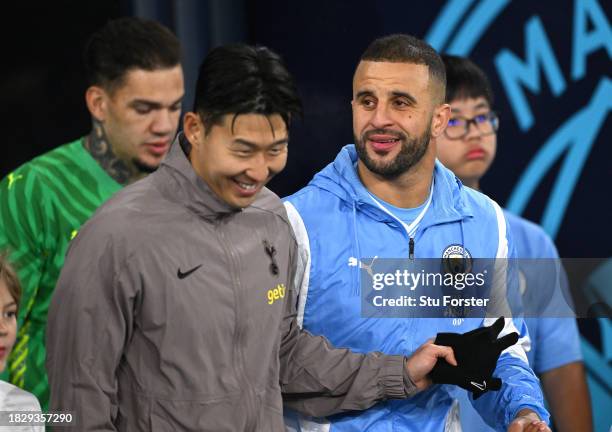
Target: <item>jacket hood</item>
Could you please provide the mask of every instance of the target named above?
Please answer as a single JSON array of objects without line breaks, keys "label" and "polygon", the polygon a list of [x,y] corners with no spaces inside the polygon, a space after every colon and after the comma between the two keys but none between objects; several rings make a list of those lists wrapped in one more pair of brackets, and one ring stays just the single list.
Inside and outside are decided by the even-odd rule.
[{"label": "jacket hood", "polygon": [[[159,173],[160,187],[170,193],[174,199],[196,213],[206,217],[217,217],[247,210],[233,207],[221,199],[212,191],[208,185],[194,170],[188,157],[191,145],[182,132],[177,136],[157,173]],[[280,208],[277,196],[264,186],[251,206],[262,209]]]},{"label": "jacket hood", "polygon": [[[309,185],[325,190],[337,196],[349,206],[354,206],[373,215],[380,214],[369,193],[359,178],[355,166],[358,160],[358,156],[354,144],[350,144],[343,147],[334,161],[329,164],[312,179]],[[472,208],[464,198],[464,187],[456,176],[436,159],[433,176],[434,184],[432,201],[430,209],[423,222],[428,225],[459,220],[473,216]],[[373,212],[367,211],[371,208],[376,210]]]}]

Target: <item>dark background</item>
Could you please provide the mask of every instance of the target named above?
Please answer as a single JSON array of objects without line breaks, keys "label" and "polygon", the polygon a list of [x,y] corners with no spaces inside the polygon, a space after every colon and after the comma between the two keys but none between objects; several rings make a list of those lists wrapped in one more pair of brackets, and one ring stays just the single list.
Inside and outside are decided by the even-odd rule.
[{"label": "dark background", "polygon": [[[281,196],[288,195],[306,184],[314,174],[333,159],[342,145],[352,142],[350,102],[352,73],[361,53],[374,37],[402,31],[424,38],[446,1],[427,2],[365,1],[327,1],[289,2],[282,0],[247,1],[147,0],[136,1],[112,0],[82,2],[65,0],[54,2],[29,2],[13,6],[3,17],[4,58],[1,79],[1,116],[6,151],[0,161],[0,177],[35,156],[86,133],[91,125],[84,102],[85,85],[81,55],[83,45],[90,33],[109,19],[127,14],[152,17],[171,27],[181,38],[184,46],[187,95],[185,109],[190,107],[197,66],[210,48],[224,42],[240,40],[267,45],[281,54],[295,77],[304,102],[305,116],[293,125],[288,165],[284,173],[272,181],[270,187]],[[587,76],[575,82],[570,78],[573,18],[573,0],[550,2],[513,2],[505,8],[479,40],[469,56],[489,74],[497,99],[496,109],[501,117],[497,158],[480,187],[504,206],[520,175],[543,142],[569,117],[588,102],[601,76],[610,73],[610,57],[604,48],[597,50],[587,57]],[[611,251],[612,236],[607,228],[612,216],[608,186],[612,177],[610,139],[610,122],[608,117],[584,166],[558,233],[552,233],[563,257],[608,257]],[[553,96],[543,76],[540,94],[526,93],[537,124],[525,133],[520,131],[493,63],[494,56],[503,48],[509,49],[521,58],[525,58],[523,30],[525,21],[536,14],[541,18],[568,87],[560,97]],[[529,219],[539,222],[562,159],[544,178],[523,214]],[[599,2],[609,16],[609,1]]]}]

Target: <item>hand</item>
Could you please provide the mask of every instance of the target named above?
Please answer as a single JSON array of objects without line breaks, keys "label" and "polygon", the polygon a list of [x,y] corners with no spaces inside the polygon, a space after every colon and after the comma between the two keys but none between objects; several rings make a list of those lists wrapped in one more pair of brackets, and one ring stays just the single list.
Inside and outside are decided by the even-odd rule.
[{"label": "hand", "polygon": [[432,338],[422,345],[407,359],[406,366],[410,379],[416,386],[419,391],[426,389],[432,383],[428,376],[429,373],[437,362],[438,358],[444,358],[450,365],[457,366],[457,362],[454,355],[453,349],[450,347],[435,345]]},{"label": "hand", "polygon": [[450,384],[457,385],[471,392],[475,400],[488,391],[495,391],[501,389],[502,381],[493,375],[499,357],[502,351],[518,341],[518,333],[511,333],[498,339],[497,337],[503,329],[505,321],[502,316],[491,327],[481,327],[463,334],[453,333],[438,333],[434,343],[439,345],[452,347],[459,363],[459,367],[454,367],[441,360],[437,362],[430,375],[433,383]]},{"label": "hand", "polygon": [[513,421],[509,426],[507,432],[551,432],[551,429],[547,426],[545,422],[540,420],[538,416],[534,411],[527,409],[522,409],[517,415]]}]

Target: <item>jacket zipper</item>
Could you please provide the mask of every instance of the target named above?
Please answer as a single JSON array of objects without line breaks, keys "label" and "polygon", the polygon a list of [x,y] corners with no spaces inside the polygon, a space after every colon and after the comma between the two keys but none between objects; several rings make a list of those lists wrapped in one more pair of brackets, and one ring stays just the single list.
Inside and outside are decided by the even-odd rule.
[{"label": "jacket zipper", "polygon": [[235,298],[236,326],[236,331],[234,341],[234,351],[236,359],[235,366],[240,380],[246,389],[247,396],[245,400],[246,404],[246,431],[255,431],[257,424],[256,407],[252,405],[255,398],[255,393],[247,376],[244,366],[246,362],[241,342],[243,333],[245,326],[240,319],[243,315],[240,305],[241,284],[239,276],[237,272],[236,257],[232,248],[225,236],[221,227],[217,231],[220,237],[222,246],[226,252],[230,262],[231,268],[231,272],[236,292]]},{"label": "jacket zipper", "polygon": [[[408,257],[410,260],[414,260],[415,243],[414,238],[410,234],[406,226],[401,220],[391,213],[387,211],[383,208],[382,210],[389,216],[397,222],[400,226],[402,231],[404,231],[409,239],[408,245],[409,247],[409,252]],[[416,229],[414,232],[414,236],[416,236]]]},{"label": "jacket zipper", "polygon": [[409,237],[409,258],[410,260],[414,260],[414,254],[415,246],[415,242],[413,237]]}]

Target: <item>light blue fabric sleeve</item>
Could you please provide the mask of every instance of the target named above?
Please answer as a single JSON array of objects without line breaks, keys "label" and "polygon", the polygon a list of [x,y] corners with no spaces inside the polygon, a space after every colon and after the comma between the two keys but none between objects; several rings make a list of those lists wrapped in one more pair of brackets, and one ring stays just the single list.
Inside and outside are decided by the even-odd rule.
[{"label": "light blue fabric sleeve", "polygon": [[[521,409],[528,408],[536,412],[540,418],[548,423],[550,416],[544,405],[542,390],[538,379],[525,361],[512,354],[503,353],[498,361],[497,366],[493,375],[502,380],[502,387],[499,391],[486,393],[477,400],[470,399],[474,408],[483,418],[487,423],[497,431],[506,431],[507,427]],[[514,322],[521,338],[528,336],[527,328],[523,320],[515,317]]]},{"label": "light blue fabric sleeve", "polygon": [[[502,382],[502,388],[498,391],[486,393],[475,401],[470,394],[470,397],[473,406],[486,422],[497,431],[505,431],[521,409],[528,408],[536,412],[540,418],[548,423],[550,415],[545,408],[543,396],[539,381],[527,363],[527,358],[517,345],[502,353],[499,359],[493,376],[500,378]],[[513,317],[513,322],[519,334],[519,344],[523,343],[528,345],[529,333],[524,320],[520,317]],[[507,282],[509,292],[518,288],[518,274],[516,266],[509,266],[509,270]],[[512,228],[507,223],[508,258],[513,259],[517,257]]]},{"label": "light blue fabric sleeve", "polygon": [[[579,334],[575,318],[554,318],[549,316],[555,315],[554,308],[558,307],[560,311],[564,307],[553,304],[551,308],[554,312],[547,313],[543,312],[543,318],[533,318],[529,317],[525,319],[531,337],[532,345],[531,350],[527,352],[530,365],[536,373],[540,374],[550,370],[582,359]],[[518,257],[524,259],[559,259],[558,251],[550,237],[538,226],[526,220],[511,214],[504,212],[513,233]],[[556,292],[552,301],[561,303],[563,300],[561,292]],[[530,286],[539,286],[537,281],[530,285],[530,279],[526,279],[527,291]],[[538,268],[527,270],[524,274],[538,273]],[[558,316],[564,316],[561,312]]]},{"label": "light blue fabric sleeve", "polygon": [[531,336],[534,341],[534,348],[528,354],[530,364],[535,372],[540,374],[576,361],[582,361],[582,356],[578,329],[575,318],[527,318],[526,321]]}]

